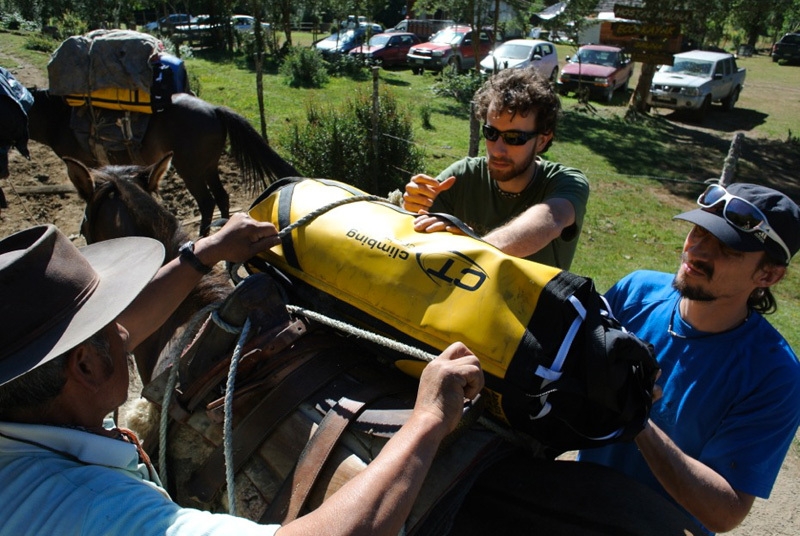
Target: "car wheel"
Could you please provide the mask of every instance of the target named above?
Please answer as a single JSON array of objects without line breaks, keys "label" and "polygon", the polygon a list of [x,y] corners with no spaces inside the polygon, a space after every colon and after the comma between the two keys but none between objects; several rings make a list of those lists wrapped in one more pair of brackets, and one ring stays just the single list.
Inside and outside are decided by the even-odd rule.
[{"label": "car wheel", "polygon": [[703,103],[695,116],[697,122],[702,123],[706,118],[711,107],[711,97],[707,96],[703,102]]},{"label": "car wheel", "polygon": [[611,104],[613,100],[614,94],[614,89],[613,85],[607,89],[604,95],[604,99],[607,104]]},{"label": "car wheel", "polygon": [[567,96],[569,92],[565,87],[561,86],[562,87],[558,87],[558,93],[563,96]]},{"label": "car wheel", "polygon": [[773,63],[777,63],[778,62],[778,58],[776,56],[772,56],[772,61]]},{"label": "car wheel", "polygon": [[422,75],[424,71],[424,69],[420,67],[412,67],[412,73],[415,75]]},{"label": "car wheel", "polygon": [[724,111],[729,112],[733,110],[737,101],[738,101],[740,90],[737,86],[730,95],[722,100],[723,108]]},{"label": "car wheel", "polygon": [[555,67],[550,76],[550,80],[551,84],[555,84],[558,76],[558,71],[559,71],[558,67]]}]

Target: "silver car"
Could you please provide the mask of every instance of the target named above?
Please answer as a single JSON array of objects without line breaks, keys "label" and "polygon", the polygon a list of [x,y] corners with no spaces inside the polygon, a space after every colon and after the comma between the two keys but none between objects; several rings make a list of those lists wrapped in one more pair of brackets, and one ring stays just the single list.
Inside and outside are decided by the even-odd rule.
[{"label": "silver car", "polygon": [[554,45],[548,41],[525,39],[514,39],[503,43],[481,61],[480,65],[482,74],[490,74],[508,68],[522,68],[533,67],[550,80],[555,81],[559,72],[557,51]]}]

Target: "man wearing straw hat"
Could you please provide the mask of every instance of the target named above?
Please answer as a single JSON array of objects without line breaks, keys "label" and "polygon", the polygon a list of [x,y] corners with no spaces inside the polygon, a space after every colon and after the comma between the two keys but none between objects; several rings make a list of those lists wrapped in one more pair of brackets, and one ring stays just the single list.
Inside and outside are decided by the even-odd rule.
[{"label": "man wearing straw hat", "polygon": [[54,225],[33,227],[0,240],[0,483],[0,532],[13,535],[72,534],[148,535],[287,534],[398,534],[440,443],[458,422],[465,398],[473,398],[483,386],[478,360],[462,345],[455,342],[424,370],[412,417],[389,442],[375,461],[313,512],[283,527],[259,525],[245,519],[180,507],[170,500],[134,435],[115,428],[104,418],[127,399],[129,350],[142,341],[166,319],[200,279],[202,265],[209,266],[221,260],[241,262],[279,243],[275,227],[237,213],[219,232],[196,243],[192,260],[187,253],[161,267],[164,252],[160,242],[138,236],[100,242],[78,250]]}]

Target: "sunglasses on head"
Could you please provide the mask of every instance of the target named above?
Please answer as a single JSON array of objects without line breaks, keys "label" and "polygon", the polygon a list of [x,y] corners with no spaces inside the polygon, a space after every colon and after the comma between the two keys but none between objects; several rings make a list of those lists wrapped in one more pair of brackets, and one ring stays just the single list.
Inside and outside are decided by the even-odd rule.
[{"label": "sunglasses on head", "polygon": [[769,224],[766,216],[760,209],[747,200],[729,193],[724,187],[717,185],[711,185],[698,197],[697,204],[704,208],[711,208],[720,203],[724,203],[721,213],[727,222],[739,230],[749,233],[763,233],[781,247],[786,255],[786,262],[788,263],[791,255],[787,246],[777,233]]},{"label": "sunglasses on head", "polygon": [[502,137],[504,142],[508,145],[515,146],[520,146],[535,138],[539,133],[536,131],[528,132],[515,130],[501,131],[491,126],[484,124],[482,127],[484,137],[489,141],[493,142],[497,141],[499,137]]}]

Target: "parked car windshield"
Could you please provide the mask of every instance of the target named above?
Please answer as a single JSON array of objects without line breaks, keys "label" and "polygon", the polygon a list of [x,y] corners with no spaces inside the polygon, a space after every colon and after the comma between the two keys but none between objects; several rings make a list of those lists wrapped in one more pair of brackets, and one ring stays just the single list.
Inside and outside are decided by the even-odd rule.
[{"label": "parked car windshield", "polygon": [[800,34],[786,34],[780,41],[781,43],[788,44],[800,44]]},{"label": "parked car windshield", "polygon": [[701,60],[683,60],[677,59],[672,66],[666,65],[661,68],[661,72],[681,73],[696,76],[710,76],[713,63],[714,62]]},{"label": "parked car windshield", "polygon": [[515,44],[511,45],[507,44],[503,44],[494,51],[493,55],[499,57],[511,59],[524,59],[528,58],[532,47],[527,45]]},{"label": "parked car windshield", "polygon": [[[331,35],[324,39],[324,41],[331,42],[336,42],[337,40],[341,43],[347,43],[355,39],[357,35],[356,30],[351,29],[344,32],[338,33],[340,34],[335,33]],[[362,32],[359,32],[359,36]]]},{"label": "parked car windshield", "polygon": [[579,62],[613,67],[617,66],[619,62],[619,56],[618,52],[614,51],[597,50],[582,48],[578,52],[573,62],[579,61]]},{"label": "parked car windshield", "polygon": [[431,39],[430,43],[443,44],[458,44],[463,36],[465,32],[458,32],[451,30],[445,29],[435,34]]},{"label": "parked car windshield", "polygon": [[388,42],[391,37],[390,35],[380,34],[372,37],[368,42],[368,46],[384,46]]}]

